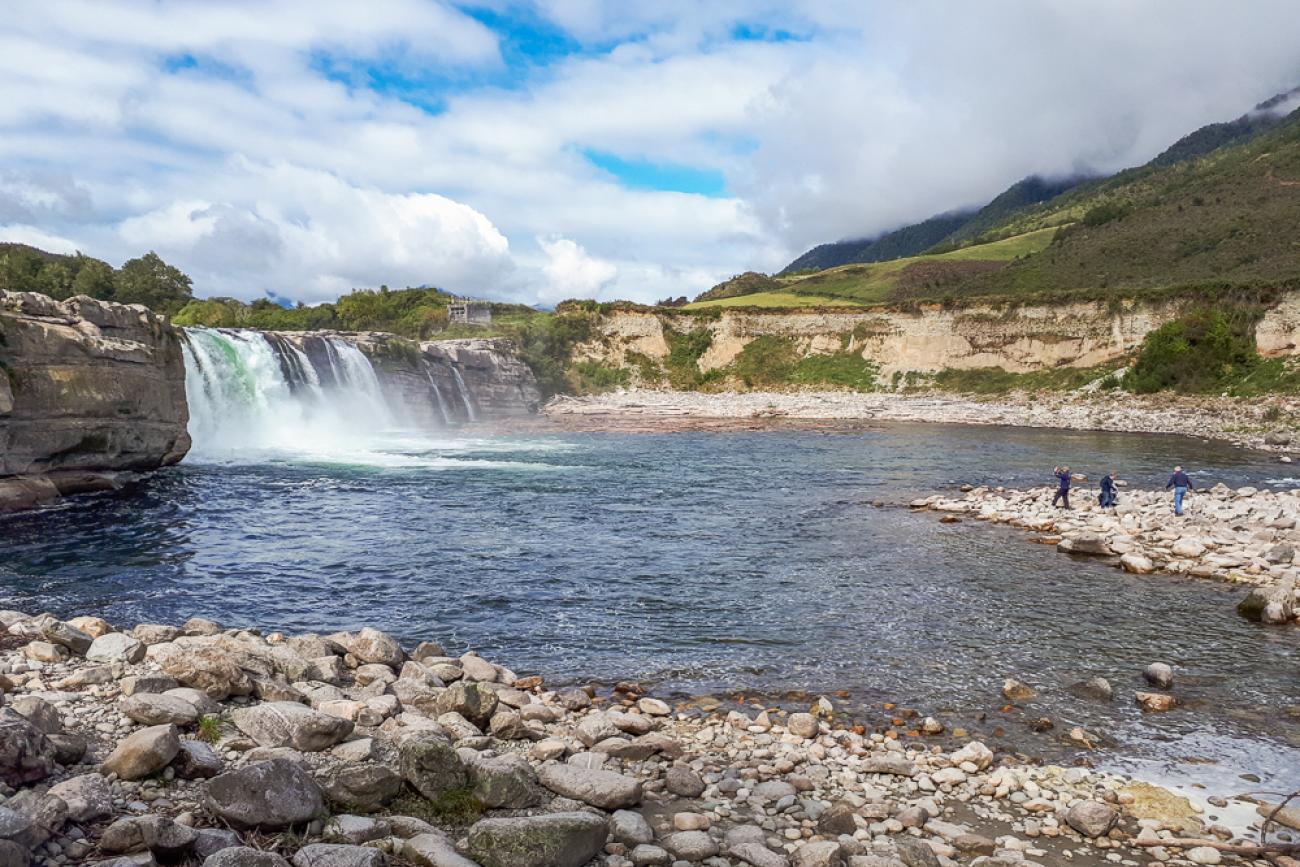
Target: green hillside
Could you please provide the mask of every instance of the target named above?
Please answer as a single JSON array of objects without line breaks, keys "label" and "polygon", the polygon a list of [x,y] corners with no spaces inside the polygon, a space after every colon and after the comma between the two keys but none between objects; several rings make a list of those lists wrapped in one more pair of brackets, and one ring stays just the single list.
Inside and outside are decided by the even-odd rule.
[{"label": "green hillside", "polygon": [[884,303],[906,299],[940,297],[952,286],[961,285],[976,275],[995,274],[1007,268],[1017,260],[1037,254],[1049,246],[1059,230],[1053,226],[985,244],[968,246],[944,253],[914,256],[881,263],[847,265],[804,276],[781,278],[785,291],[800,296],[821,296],[846,299],[862,303]]},{"label": "green hillside", "polygon": [[943,288],[945,296],[1030,294],[1079,291],[1132,293],[1187,284],[1250,284],[1275,282],[1300,276],[1300,113],[1293,114],[1277,127],[1242,144],[1217,149],[1204,156],[1166,166],[1150,166],[1126,172],[1103,183],[1072,192],[998,227],[1000,233],[1015,234],[1062,226],[1051,244],[1038,254],[1012,263],[997,273],[972,275]]}]

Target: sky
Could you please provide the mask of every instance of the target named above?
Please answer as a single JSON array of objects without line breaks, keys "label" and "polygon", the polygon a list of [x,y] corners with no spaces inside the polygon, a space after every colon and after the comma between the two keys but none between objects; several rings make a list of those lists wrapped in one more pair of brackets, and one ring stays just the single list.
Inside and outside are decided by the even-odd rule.
[{"label": "sky", "polygon": [[814,243],[873,235],[947,210],[978,206],[1024,176],[1110,172],[1144,162],[1193,128],[1239,115],[1264,98],[1300,85],[1300,19],[1291,0],[985,0],[979,3],[930,0],[653,0],[478,0],[312,0],[12,0],[0,24],[0,238],[119,262],[152,249],[193,276],[196,294],[321,302],[357,287],[434,285],[463,294],[548,306],[572,296],[649,301],[697,293],[743,270],[775,271]]}]

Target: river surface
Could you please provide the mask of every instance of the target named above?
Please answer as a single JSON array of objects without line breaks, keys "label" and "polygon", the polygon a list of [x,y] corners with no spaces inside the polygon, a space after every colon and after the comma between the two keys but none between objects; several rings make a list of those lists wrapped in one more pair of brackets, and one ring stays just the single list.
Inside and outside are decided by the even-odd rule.
[{"label": "river surface", "polygon": [[[660,693],[782,695],[847,691],[836,703],[864,714],[890,700],[1057,761],[1075,757],[1062,735],[1077,724],[1122,747],[1091,753],[1092,760],[1245,791],[1238,774],[1258,773],[1263,788],[1300,787],[1300,641],[1295,630],[1259,627],[1238,619],[1232,608],[1244,591],[1208,581],[1130,575],[1100,564],[1067,558],[1011,529],[968,522],[948,525],[892,505],[964,482],[1023,486],[1049,483],[1052,465],[1064,461],[1096,478],[1112,466],[1137,485],[1162,487],[1173,462],[1188,465],[1198,483],[1279,484],[1285,468],[1266,456],[1190,439],[1134,435],[896,424],[854,430],[647,434],[387,435],[346,453],[248,453],[240,460],[194,460],[116,494],[80,499],[40,512],[0,518],[0,607],[103,616],[116,623],[178,622],[192,615],[268,629],[332,631],[372,624],[412,642],[433,637],[455,651],[472,648],[521,672],[544,672],[551,683],[636,679]],[[1143,717],[1131,703],[1147,662],[1171,662],[1184,710]],[[1014,675],[1039,688],[1040,698],[1016,713],[1000,712],[1002,679]],[[1066,686],[1097,674],[1111,679],[1117,694],[1111,705],[1074,697]],[[1056,721],[1053,731],[1031,734],[1027,721],[1045,715]]]}]

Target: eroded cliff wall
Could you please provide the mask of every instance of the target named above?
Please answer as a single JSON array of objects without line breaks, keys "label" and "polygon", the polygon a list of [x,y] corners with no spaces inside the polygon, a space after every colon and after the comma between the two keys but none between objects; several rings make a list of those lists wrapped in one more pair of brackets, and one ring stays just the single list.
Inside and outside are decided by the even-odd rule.
[{"label": "eroded cliff wall", "polygon": [[[900,373],[933,373],[948,369],[1000,368],[1016,374],[1060,366],[1091,367],[1117,360],[1138,349],[1149,332],[1179,315],[1184,306],[1174,301],[1087,302],[1033,306],[975,305],[957,308],[929,305],[910,310],[852,310],[782,311],[722,310],[713,316],[642,310],[615,311],[599,318],[595,336],[577,347],[574,357],[625,368],[638,378],[645,369],[644,359],[661,364],[668,359],[673,335],[709,332],[708,348],[696,361],[700,372],[725,371],[757,337],[774,337],[789,341],[801,357],[851,352],[877,364],[882,385]],[[1300,297],[1292,293],[1267,312],[1257,327],[1257,342],[1262,355],[1294,354],[1300,346]]]},{"label": "eroded cliff wall", "polygon": [[541,397],[532,371],[519,357],[513,342],[504,338],[474,338],[416,343],[379,332],[274,332],[272,336],[294,343],[322,370],[329,370],[329,362],[321,360],[327,349],[323,337],[327,335],[351,342],[368,357],[389,400],[399,405],[406,420],[432,428],[469,422],[501,420],[537,412]]},{"label": "eroded cliff wall", "polygon": [[111,304],[82,296],[59,302],[40,294],[0,292],[0,509],[26,507],[57,499],[58,495],[106,488],[117,484],[122,474],[156,469],[179,461],[189,449],[184,367],[179,330],[142,306]]}]

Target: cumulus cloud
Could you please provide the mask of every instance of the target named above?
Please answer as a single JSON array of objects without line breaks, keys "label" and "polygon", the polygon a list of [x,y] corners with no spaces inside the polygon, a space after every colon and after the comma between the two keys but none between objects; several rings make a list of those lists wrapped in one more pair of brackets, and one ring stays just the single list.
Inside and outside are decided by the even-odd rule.
[{"label": "cumulus cloud", "polygon": [[[539,59],[449,1],[402,0],[376,5],[324,0],[306,14],[299,3],[68,1],[31,5],[0,34],[0,224],[78,243],[88,253],[120,261],[152,247],[194,275],[198,292],[319,300],[358,285],[439,284],[456,291],[536,302],[583,294],[648,300],[697,292],[742,270],[778,268],[811,243],[873,234],[951,208],[978,205],[1024,175],[1109,171],[1145,161],[1190,129],[1245,112],[1253,103],[1300,83],[1300,21],[1289,0],[1259,0],[1239,9],[1211,0],[992,0],[988,3],[734,0],[629,4],[607,0],[535,0],[531,4],[481,4],[507,17],[530,5],[525,18],[566,33],[573,51]],[[611,153],[629,164],[680,165],[726,178],[725,195],[651,188],[593,165],[591,152]]]},{"label": "cumulus cloud", "polygon": [[512,267],[507,239],[481,212],[435,193],[390,193],[371,187],[352,185],[334,175],[284,164],[263,165],[237,159],[213,187],[226,195],[225,201],[180,200],[123,221],[118,229],[127,246],[151,247],[164,256],[188,263],[200,280],[224,294],[248,297],[271,291],[306,301],[328,300],[353,288],[388,283],[399,286],[434,283],[482,293],[490,290]]},{"label": "cumulus cloud", "polygon": [[548,259],[542,269],[548,281],[543,299],[554,302],[569,298],[597,298],[618,274],[618,267],[612,263],[591,256],[578,243],[566,238],[538,239],[538,243]]},{"label": "cumulus cloud", "polygon": [[77,243],[69,239],[43,231],[35,226],[19,224],[0,224],[0,241],[12,242],[30,245],[49,252],[69,255],[77,252],[79,248]]}]

